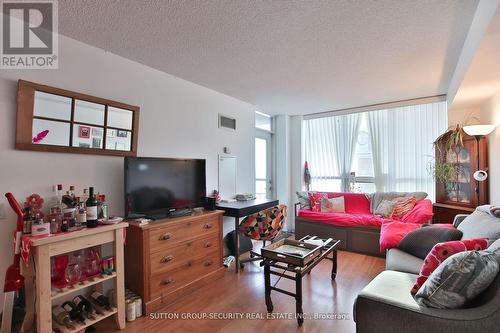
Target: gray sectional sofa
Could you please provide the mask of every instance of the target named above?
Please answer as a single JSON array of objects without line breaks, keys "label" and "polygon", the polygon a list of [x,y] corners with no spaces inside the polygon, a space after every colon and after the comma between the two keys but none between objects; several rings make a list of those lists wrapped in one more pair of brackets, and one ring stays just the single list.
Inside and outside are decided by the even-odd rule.
[{"label": "gray sectional sofa", "polygon": [[[409,333],[420,332],[424,333],[437,332],[463,333],[480,332],[500,332],[500,273],[490,286],[469,308],[453,310],[434,309],[420,306],[409,293],[416,280],[423,263],[422,259],[413,256],[398,249],[390,249],[386,256],[386,271],[382,272],[361,291],[354,304],[354,315],[357,333],[398,333],[402,332]],[[488,249],[498,254],[498,258],[500,262],[500,218],[480,219],[474,223],[465,223],[460,225],[468,215],[460,215],[455,218],[454,225],[463,232],[462,240],[480,237],[489,238],[492,243]],[[468,219],[473,219],[474,212]]]}]

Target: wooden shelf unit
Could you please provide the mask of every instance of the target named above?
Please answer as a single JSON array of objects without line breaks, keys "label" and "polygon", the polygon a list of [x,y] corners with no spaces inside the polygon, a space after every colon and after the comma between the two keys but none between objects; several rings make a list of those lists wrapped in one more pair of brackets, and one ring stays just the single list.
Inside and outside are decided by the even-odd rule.
[{"label": "wooden shelf unit", "polygon": [[[26,272],[25,277],[33,277],[25,279],[26,297],[26,309],[32,309],[35,303],[36,323],[36,332],[52,332],[52,325],[57,326],[64,332],[77,332],[106,318],[114,315],[119,330],[125,328],[125,298],[124,275],[124,229],[128,227],[128,223],[123,222],[112,225],[102,225],[96,228],[58,234],[32,240],[30,248],[34,261],[34,271],[32,265],[24,268]],[[51,283],[51,257],[91,247],[103,245],[112,242],[114,252],[116,273],[87,280],[82,284],[60,291],[53,291]],[[115,307],[112,311],[102,311],[105,313],[96,316],[95,320],[87,320],[85,324],[75,323],[76,330],[69,330],[52,321],[52,301],[87,287],[99,284],[108,280],[113,280],[116,292]],[[27,332],[32,328],[34,313],[27,313],[20,332]]]},{"label": "wooden shelf unit", "polygon": [[51,300],[55,300],[67,295],[86,288],[103,282],[112,279],[116,278],[116,273],[109,275],[102,275],[87,279],[77,284],[68,287],[62,288],[58,290],[60,288],[52,288],[51,296]]}]

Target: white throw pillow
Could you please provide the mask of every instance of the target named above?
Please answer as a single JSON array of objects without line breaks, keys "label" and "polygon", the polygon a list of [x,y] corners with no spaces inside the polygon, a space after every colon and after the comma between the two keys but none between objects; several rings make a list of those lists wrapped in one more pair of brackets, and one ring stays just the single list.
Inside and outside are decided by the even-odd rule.
[{"label": "white throw pillow", "polygon": [[341,197],[329,198],[322,198],[321,203],[321,212],[330,212],[341,213],[345,213],[345,200],[343,196],[339,196]]}]

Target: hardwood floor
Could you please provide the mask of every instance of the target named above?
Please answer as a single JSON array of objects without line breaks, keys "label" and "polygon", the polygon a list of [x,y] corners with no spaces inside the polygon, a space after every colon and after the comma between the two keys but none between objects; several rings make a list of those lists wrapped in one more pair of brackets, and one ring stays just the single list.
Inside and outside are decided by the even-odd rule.
[{"label": "hardwood floor", "polygon": [[[97,332],[124,332],[128,333],[151,332],[235,332],[239,333],[254,332],[338,332],[342,333],[356,332],[352,314],[353,303],[357,293],[385,268],[385,259],[347,252],[338,251],[338,274],[335,281],[330,280],[331,261],[325,259],[312,271],[311,275],[303,278],[303,309],[305,314],[346,314],[348,319],[306,319],[302,327],[298,327],[295,319],[268,319],[264,299],[264,287],[263,268],[256,263],[246,263],[243,271],[238,275],[228,268],[223,278],[204,287],[174,304],[161,310],[165,314],[185,314],[218,313],[222,315],[238,313],[243,314],[243,319],[224,319],[216,320],[202,319],[186,320],[152,319],[148,316],[127,323],[126,329],[122,331],[116,330],[113,319],[108,319],[98,326]],[[289,296],[273,292],[274,314],[293,315],[295,311],[295,300]],[[293,291],[294,285],[292,280],[280,279],[278,286],[284,289]],[[264,317],[264,319],[246,319],[247,314]],[[277,281],[274,276],[272,281]]]}]

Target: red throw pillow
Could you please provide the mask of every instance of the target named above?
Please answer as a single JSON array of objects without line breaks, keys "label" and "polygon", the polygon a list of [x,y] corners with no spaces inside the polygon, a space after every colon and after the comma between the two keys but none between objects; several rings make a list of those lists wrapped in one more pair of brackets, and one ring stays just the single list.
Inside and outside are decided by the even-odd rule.
[{"label": "red throw pillow", "polygon": [[393,201],[395,203],[393,209],[393,216],[400,218],[402,217],[411,211],[415,207],[416,203],[416,198],[414,197],[400,197],[402,198],[398,198]]},{"label": "red throw pillow", "polygon": [[308,194],[310,202],[311,210],[311,211],[320,212],[321,210],[321,202],[322,198],[327,198],[326,194],[318,192],[309,192]]},{"label": "red throw pillow", "polygon": [[445,242],[436,244],[425,258],[424,263],[420,271],[420,273],[411,291],[412,296],[417,293],[417,292],[431,274],[444,260],[453,255],[460,252],[476,250],[483,250],[487,248],[488,242],[486,238],[477,238],[475,239]]}]

